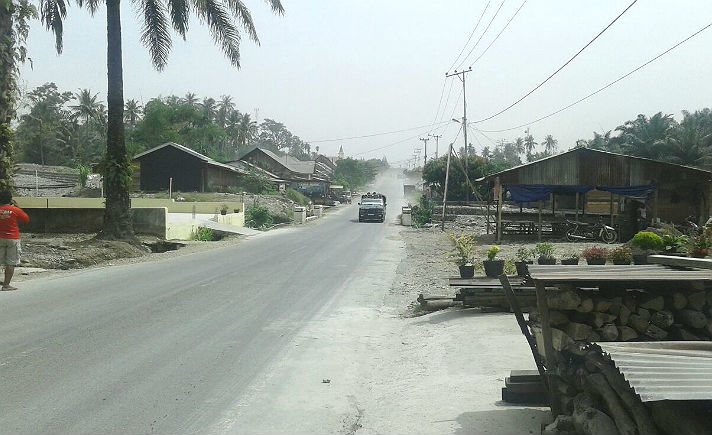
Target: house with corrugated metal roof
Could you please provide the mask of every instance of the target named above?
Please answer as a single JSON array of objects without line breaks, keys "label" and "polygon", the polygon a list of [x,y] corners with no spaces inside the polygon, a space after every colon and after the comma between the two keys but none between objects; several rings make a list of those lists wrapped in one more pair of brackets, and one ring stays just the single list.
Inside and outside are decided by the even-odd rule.
[{"label": "house with corrugated metal roof", "polygon": [[703,169],[587,148],[577,148],[569,151],[491,174],[476,181],[489,184],[491,197],[497,204],[498,228],[502,228],[501,204],[508,199],[520,204],[551,210],[551,215],[557,215],[557,210],[563,214],[609,216],[611,223],[622,225],[624,221],[631,221],[641,209],[650,221],[658,219],[679,224],[691,215],[697,222],[705,222],[712,212],[712,172]]},{"label": "house with corrugated metal roof", "polygon": [[187,147],[170,141],[136,155],[133,159],[136,169],[134,173],[134,183],[141,191],[155,191],[168,190],[171,184],[174,191],[192,192],[217,191],[227,191],[240,184],[240,178],[245,174],[251,171],[258,171],[275,182],[279,181],[277,177],[257,167],[242,163],[238,164],[226,164],[218,162]]},{"label": "house with corrugated metal roof", "polygon": [[314,160],[303,161],[289,155],[281,156],[267,149],[257,147],[242,156],[240,161],[254,165],[273,174],[286,182],[288,186],[310,195],[325,195],[333,179],[336,166],[331,160],[324,156],[320,155]]}]

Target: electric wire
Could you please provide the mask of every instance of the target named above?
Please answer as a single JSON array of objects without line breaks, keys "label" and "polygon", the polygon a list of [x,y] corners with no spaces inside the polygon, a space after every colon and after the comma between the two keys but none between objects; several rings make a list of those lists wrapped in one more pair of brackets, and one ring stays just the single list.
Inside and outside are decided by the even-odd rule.
[{"label": "electric wire", "polygon": [[455,66],[462,55],[462,54],[471,40],[473,36],[478,28],[481,21],[486,11],[490,4],[490,1],[488,1],[478,20],[476,24],[463,47],[455,60],[448,70],[449,72]]},{"label": "electric wire", "polygon": [[495,18],[496,18],[506,0],[503,0],[499,7],[493,16],[485,29],[475,44],[468,53],[462,61],[457,68],[459,69],[465,64],[467,60],[478,45],[479,43],[487,32]]},{"label": "electric wire", "polygon": [[319,143],[349,140],[367,138],[398,133],[410,131],[419,129],[432,127],[434,125],[439,125],[445,122],[439,122],[441,123],[429,124],[404,129],[385,132],[375,133],[357,136],[345,137],[329,139],[315,140],[308,141],[310,144]]},{"label": "electric wire", "polygon": [[472,63],[469,67],[470,69],[482,57],[497,40],[507,28],[523,7],[527,2],[527,0],[524,0],[520,6],[497,35],[490,43],[486,48]]},{"label": "electric wire", "polygon": [[492,133],[504,132],[514,130],[525,127],[551,117],[568,109],[594,96],[626,78],[650,64],[667,54],[686,42],[698,35],[712,26],[711,22],[668,49],[630,71],[605,85],[597,90],[577,100],[572,103],[546,115],[540,117],[532,121],[511,128],[494,130],[479,130],[477,131]]},{"label": "electric wire", "polygon": [[494,118],[507,111],[522,101],[540,88],[569,64],[604,33],[626,13],[638,0],[633,0],[621,13],[575,54],[568,60],[544,80],[520,98],[495,114],[489,116],[472,122],[474,123],[480,123]]}]

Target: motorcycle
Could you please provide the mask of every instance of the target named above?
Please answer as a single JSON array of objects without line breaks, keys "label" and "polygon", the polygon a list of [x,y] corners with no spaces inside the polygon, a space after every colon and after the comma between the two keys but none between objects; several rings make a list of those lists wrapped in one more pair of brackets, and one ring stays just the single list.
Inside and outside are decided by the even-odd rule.
[{"label": "motorcycle", "polygon": [[569,242],[582,241],[594,241],[599,239],[605,243],[609,244],[614,243],[618,240],[618,236],[617,232],[613,227],[606,225],[600,220],[597,224],[592,224],[583,222],[567,221],[568,227],[566,231],[566,237]]}]

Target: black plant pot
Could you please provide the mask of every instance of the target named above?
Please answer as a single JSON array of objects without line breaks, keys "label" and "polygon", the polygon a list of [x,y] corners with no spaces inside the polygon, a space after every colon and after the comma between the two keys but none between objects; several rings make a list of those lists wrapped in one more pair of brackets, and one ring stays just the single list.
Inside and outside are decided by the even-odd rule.
[{"label": "black plant pot", "polygon": [[616,265],[630,265],[631,263],[631,261],[629,260],[613,260],[613,264]]},{"label": "black plant pot", "polygon": [[588,259],[586,260],[588,265],[605,265],[606,263],[606,259],[602,259],[598,258],[600,259]]},{"label": "black plant pot", "polygon": [[517,275],[521,277],[527,276],[528,274],[528,267],[526,267],[530,264],[533,264],[533,261],[526,261],[524,262],[515,262],[515,266],[517,271]]},{"label": "black plant pot", "polygon": [[486,276],[491,277],[497,277],[503,273],[504,269],[504,260],[483,260],[483,264]]},{"label": "black plant pot", "polygon": [[634,263],[634,264],[639,265],[644,264],[648,264],[647,257],[648,256],[645,252],[641,254],[634,254],[632,255]]},{"label": "black plant pot", "polygon": [[541,265],[556,265],[557,261],[557,259],[555,258],[551,258],[539,257],[537,261],[538,264]]},{"label": "black plant pot", "polygon": [[460,277],[463,278],[473,278],[474,276],[474,265],[461,265],[460,267],[459,265]]},{"label": "black plant pot", "polygon": [[577,258],[570,258],[566,259],[562,259],[561,262],[562,265],[578,265],[579,263],[579,259]]}]

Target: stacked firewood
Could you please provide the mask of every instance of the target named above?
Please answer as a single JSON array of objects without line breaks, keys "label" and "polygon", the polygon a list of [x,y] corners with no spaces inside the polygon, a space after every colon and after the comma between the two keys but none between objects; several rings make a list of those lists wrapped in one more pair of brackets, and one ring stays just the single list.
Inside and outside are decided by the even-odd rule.
[{"label": "stacked firewood", "polygon": [[[654,293],[646,291],[628,291],[619,296],[602,296],[599,291],[563,290],[558,292],[548,292],[547,297],[550,312],[549,317],[556,340],[571,341],[643,341],[680,340],[691,341],[712,339],[712,290],[677,291],[668,293]],[[531,327],[538,325],[539,318],[538,313],[534,312],[529,314]]]},{"label": "stacked firewood", "polygon": [[[606,291],[577,289],[546,292],[555,360],[550,362],[552,398],[562,413],[544,432],[550,434],[634,434],[712,433],[712,409],[709,402],[682,402],[668,401],[643,403],[607,355],[594,343],[610,341],[647,341],[712,340],[712,290],[699,288],[679,291],[653,291],[634,290]],[[535,311],[529,314],[529,325],[536,338],[538,350],[543,356],[544,350],[541,328],[541,315]]]}]

